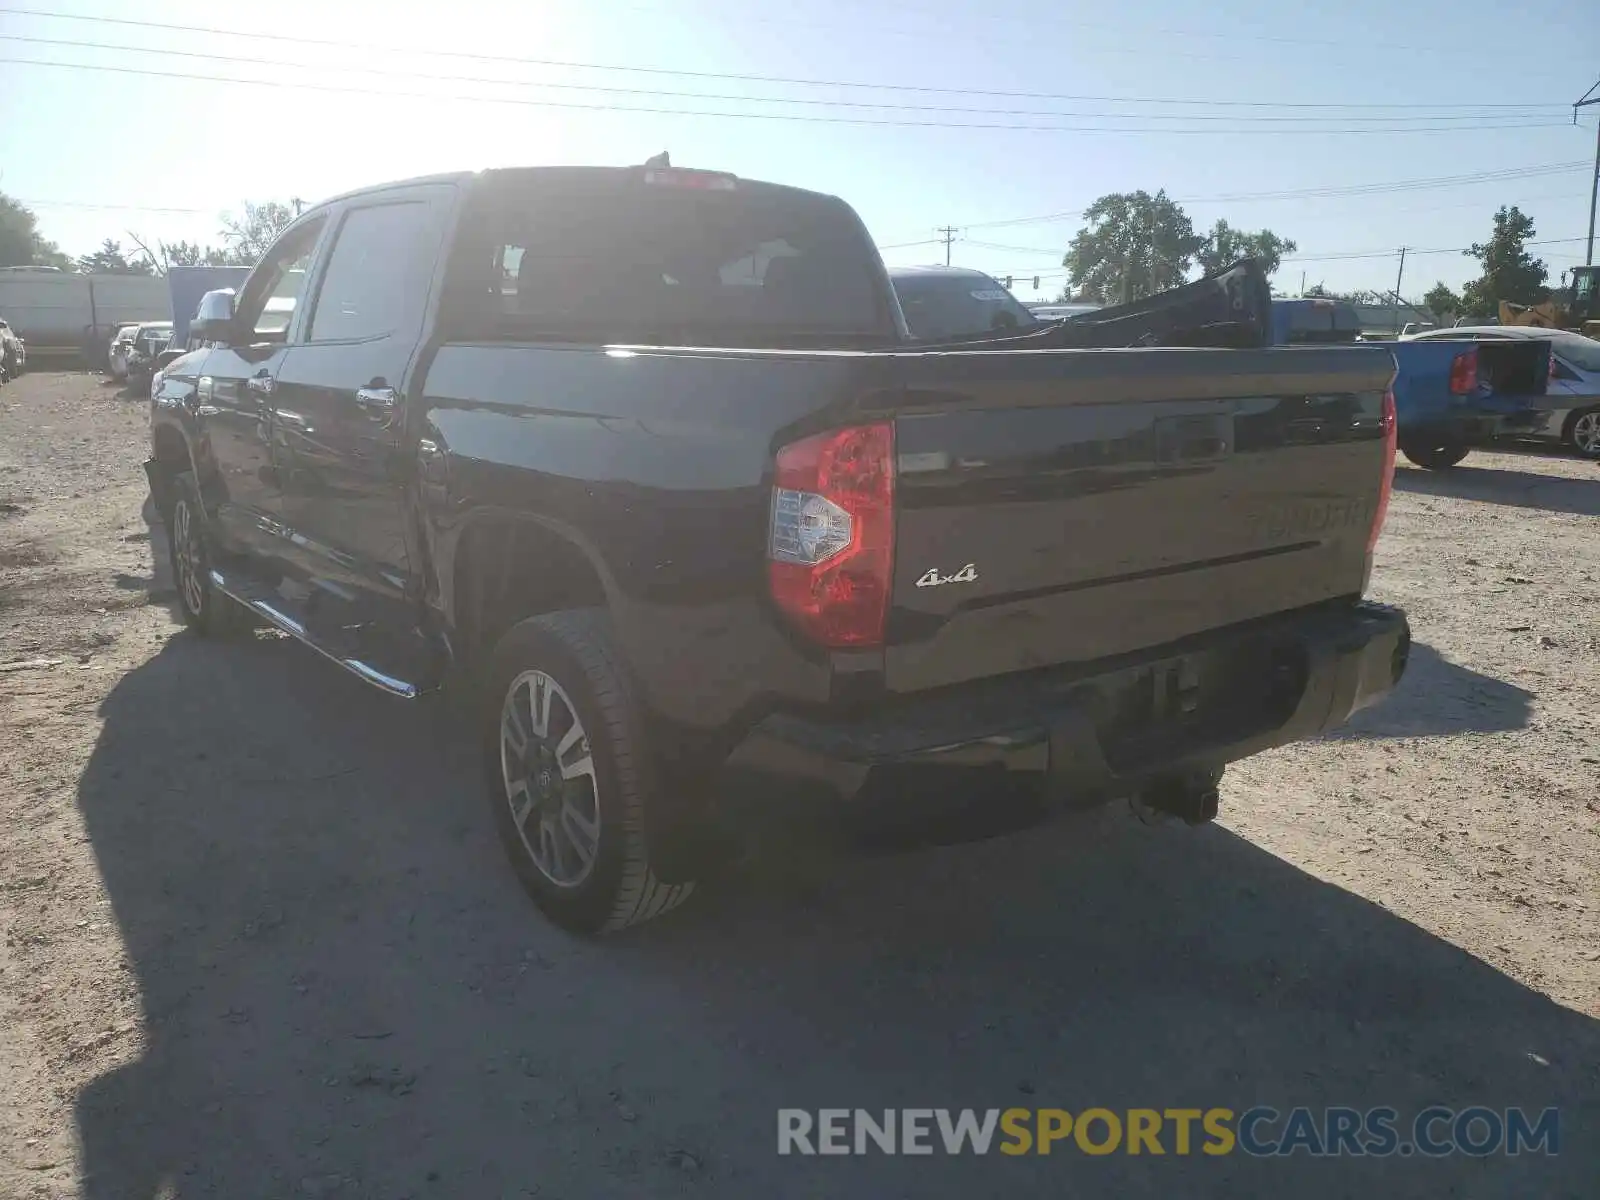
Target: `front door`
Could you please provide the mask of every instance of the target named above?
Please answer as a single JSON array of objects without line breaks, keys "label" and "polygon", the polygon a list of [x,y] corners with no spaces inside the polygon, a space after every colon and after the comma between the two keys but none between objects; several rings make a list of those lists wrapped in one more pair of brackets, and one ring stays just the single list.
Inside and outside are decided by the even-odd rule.
[{"label": "front door", "polygon": [[273,444],[272,418],[277,381],[287,357],[291,324],[306,284],[307,268],[324,222],[309,221],[276,244],[249,279],[235,309],[236,344],[216,347],[207,354],[197,387],[198,418],[217,467],[208,499],[224,542],[235,549],[276,555],[276,532],[281,522],[282,492]]},{"label": "front door", "polygon": [[374,617],[394,619],[409,601],[403,397],[412,362],[421,341],[428,299],[445,234],[451,188],[434,185],[386,193],[352,205],[334,216],[337,223],[307,314],[307,325],[279,373],[274,400],[276,433],[284,450],[285,515],[299,565],[352,624]]}]

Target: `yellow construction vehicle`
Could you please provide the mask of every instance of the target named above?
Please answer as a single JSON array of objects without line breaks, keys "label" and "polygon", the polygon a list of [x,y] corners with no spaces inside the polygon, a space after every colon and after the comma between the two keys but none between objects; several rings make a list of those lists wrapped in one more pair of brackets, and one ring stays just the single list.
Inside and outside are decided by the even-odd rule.
[{"label": "yellow construction vehicle", "polygon": [[1574,267],[1571,283],[1563,297],[1541,305],[1529,306],[1503,301],[1499,302],[1499,324],[1568,330],[1600,339],[1600,265]]}]

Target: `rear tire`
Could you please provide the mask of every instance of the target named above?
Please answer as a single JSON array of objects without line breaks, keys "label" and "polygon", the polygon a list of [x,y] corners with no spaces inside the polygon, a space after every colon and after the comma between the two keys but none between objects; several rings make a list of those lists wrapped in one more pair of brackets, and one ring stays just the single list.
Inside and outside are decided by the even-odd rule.
[{"label": "rear tire", "polygon": [[1407,458],[1416,465],[1431,470],[1442,470],[1454,467],[1466,458],[1471,448],[1458,440],[1436,437],[1424,439],[1413,439],[1401,443],[1400,448]]},{"label": "rear tire", "polygon": [[210,579],[211,550],[193,472],[182,472],[171,480],[170,511],[165,514],[170,560],[180,614],[188,628],[206,636],[228,636],[248,630],[253,624],[247,610],[215,588]]},{"label": "rear tire", "polygon": [[1600,408],[1590,408],[1575,412],[1569,417],[1563,432],[1563,440],[1579,454],[1589,459],[1600,459]]},{"label": "rear tire", "polygon": [[546,614],[522,621],[500,638],[487,661],[480,718],[485,782],[497,831],[520,882],[542,911],[556,923],[584,935],[617,930],[663,914],[689,898],[694,883],[663,884],[648,859],[645,811],[659,785],[648,748],[647,721],[614,650],[603,610],[585,609]]}]

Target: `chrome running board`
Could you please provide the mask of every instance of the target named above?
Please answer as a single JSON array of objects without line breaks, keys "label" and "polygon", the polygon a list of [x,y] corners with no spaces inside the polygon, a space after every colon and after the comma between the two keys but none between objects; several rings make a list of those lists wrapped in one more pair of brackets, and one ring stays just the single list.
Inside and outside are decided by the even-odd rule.
[{"label": "chrome running board", "polygon": [[267,600],[249,595],[244,589],[234,585],[219,571],[212,569],[209,574],[212,586],[233,600],[257,614],[273,626],[296,639],[365,682],[386,693],[405,699],[416,699],[423,691],[417,685],[391,676],[358,659],[338,653],[321,644],[310,635],[303,624],[281,611]]}]

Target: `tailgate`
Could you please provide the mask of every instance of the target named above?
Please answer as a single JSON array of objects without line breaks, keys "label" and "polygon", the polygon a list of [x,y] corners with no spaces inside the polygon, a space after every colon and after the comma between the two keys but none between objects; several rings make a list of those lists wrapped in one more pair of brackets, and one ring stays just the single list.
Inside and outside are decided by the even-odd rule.
[{"label": "tailgate", "polygon": [[887,633],[886,681],[892,690],[911,691],[1001,673],[1102,658],[1177,641],[1191,635],[1363,590],[1367,544],[1383,473],[1382,394],[1393,372],[1393,358],[1383,348],[1352,347],[1251,350],[1129,350],[947,353],[903,356],[907,404],[896,416],[897,482],[893,605]]},{"label": "tailgate", "polygon": [[1468,399],[1491,411],[1506,412],[1549,407],[1546,398],[1552,348],[1551,341],[1538,339],[1485,339],[1476,343],[1477,365],[1477,389]]}]

